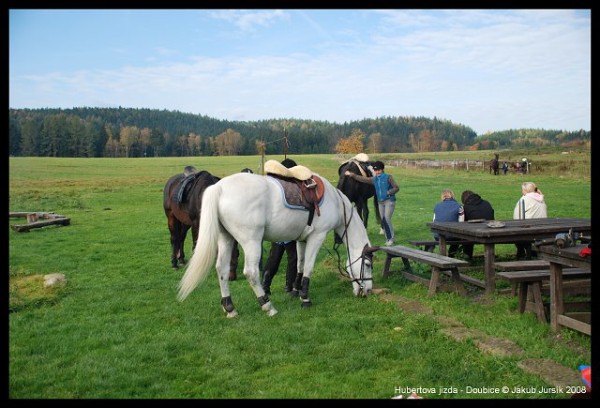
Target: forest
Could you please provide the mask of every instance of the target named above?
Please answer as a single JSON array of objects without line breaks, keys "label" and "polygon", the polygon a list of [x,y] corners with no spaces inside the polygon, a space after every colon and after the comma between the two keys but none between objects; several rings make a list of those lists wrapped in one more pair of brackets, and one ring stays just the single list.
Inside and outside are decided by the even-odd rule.
[{"label": "forest", "polygon": [[543,147],[574,147],[591,145],[591,130],[572,131],[537,129],[512,129],[478,135],[468,126],[436,118],[405,116],[390,116],[339,123],[298,119],[268,119],[257,121],[231,121],[212,118],[207,116],[174,111],[138,108],[99,108],[86,107],[69,109],[9,109],[9,155],[41,157],[158,157],[219,156],[269,154],[325,154],[338,153],[425,152]]}]

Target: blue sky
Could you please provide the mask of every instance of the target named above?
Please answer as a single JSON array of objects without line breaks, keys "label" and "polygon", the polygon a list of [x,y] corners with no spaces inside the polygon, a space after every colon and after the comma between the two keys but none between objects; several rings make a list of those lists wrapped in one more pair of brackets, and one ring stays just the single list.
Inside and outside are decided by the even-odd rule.
[{"label": "blue sky", "polygon": [[222,119],[249,121],[279,118],[293,118],[342,122],[386,116],[416,116],[435,117],[471,127],[477,133],[522,128],[591,130],[591,10],[538,10],[333,9],[329,10],[275,9],[226,10],[212,9],[169,10],[83,9],[13,9],[9,11],[9,108],[125,107],[175,110]]}]

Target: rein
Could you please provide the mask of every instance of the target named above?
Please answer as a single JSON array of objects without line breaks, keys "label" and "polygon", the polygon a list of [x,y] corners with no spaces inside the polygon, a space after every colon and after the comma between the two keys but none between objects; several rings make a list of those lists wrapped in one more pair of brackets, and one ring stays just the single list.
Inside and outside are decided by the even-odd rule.
[{"label": "rein", "polygon": [[[354,214],[352,210],[349,218],[347,217],[346,206],[340,191],[337,190],[338,194],[342,200],[342,202],[344,213],[344,232],[341,238],[340,242],[334,242],[333,249],[337,255],[338,261],[338,270],[342,276],[349,278],[360,286],[361,290],[364,286],[363,281],[368,280],[372,280],[372,278],[364,278],[365,259],[369,256],[365,253],[368,246],[366,243],[361,254],[358,258],[350,262],[347,270],[341,267],[341,257],[338,250],[339,246],[343,243],[345,237],[347,260],[351,260],[349,247],[348,228]],[[354,277],[351,271],[351,266],[360,260],[361,264],[359,279]]]}]

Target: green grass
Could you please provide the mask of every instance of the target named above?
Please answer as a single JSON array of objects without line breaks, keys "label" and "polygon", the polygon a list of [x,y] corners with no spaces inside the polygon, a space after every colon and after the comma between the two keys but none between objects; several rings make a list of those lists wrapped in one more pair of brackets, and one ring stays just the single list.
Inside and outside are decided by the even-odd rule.
[{"label": "green grass", "polygon": [[[273,281],[271,300],[279,313],[271,319],[262,312],[251,289],[243,278],[231,283],[232,297],[240,315],[235,319],[226,319],[221,307],[217,278],[215,272],[183,302],[176,301],[177,287],[184,270],[171,270],[169,235],[162,207],[162,188],[168,177],[190,164],[222,177],[248,167],[258,172],[261,160],[255,157],[124,159],[9,158],[9,211],[53,211],[71,218],[71,225],[40,228],[26,233],[9,232],[9,367],[8,390],[10,399],[133,398],[276,398],[359,398],[388,399],[395,395],[395,387],[549,387],[542,379],[517,367],[521,358],[547,358],[573,369],[591,362],[591,337],[566,329],[554,335],[547,324],[540,324],[532,313],[518,314],[516,297],[497,295],[486,304],[445,292],[427,298],[427,287],[407,281],[396,274],[382,282],[383,254],[375,254],[374,286],[389,288],[392,294],[418,301],[434,309],[433,316],[408,312],[376,295],[363,300],[352,297],[350,283],[339,276],[332,253],[333,237],[331,233],[319,254],[311,284],[312,309],[301,309],[298,299],[289,298],[283,291],[285,273],[280,271]],[[432,237],[426,225],[442,188],[451,187],[458,196],[465,189],[472,189],[493,204],[498,219],[510,218],[523,180],[534,180],[546,195],[550,217],[591,217],[591,181],[582,177],[562,178],[554,174],[494,176],[481,172],[388,168],[400,186],[394,220],[398,244]],[[524,356],[501,358],[480,352],[471,341],[458,342],[444,335],[435,316],[446,316],[487,334],[511,340],[524,350]],[[332,155],[297,156],[293,159],[336,183],[339,159]],[[66,274],[67,286],[51,291],[40,288],[42,275],[52,273]],[[511,395],[472,395],[460,394],[426,395],[430,398],[511,398]],[[368,231],[374,245],[384,244],[372,211]],[[514,246],[502,245],[496,250],[501,258],[514,255]],[[561,393],[544,398],[569,398]],[[483,248],[475,247],[475,255],[481,256]],[[185,245],[191,255],[191,237]],[[525,394],[521,398],[541,398]]]}]

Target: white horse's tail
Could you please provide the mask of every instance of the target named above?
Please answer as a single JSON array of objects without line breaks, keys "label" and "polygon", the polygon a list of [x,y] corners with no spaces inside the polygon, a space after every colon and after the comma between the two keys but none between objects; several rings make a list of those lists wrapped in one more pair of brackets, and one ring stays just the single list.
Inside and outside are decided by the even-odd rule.
[{"label": "white horse's tail", "polygon": [[201,213],[198,235],[198,241],[179,285],[178,299],[182,301],[206,278],[214,263],[217,253],[217,248],[219,228],[218,207],[218,203],[221,193],[221,187],[215,184],[207,187],[203,194]]}]

